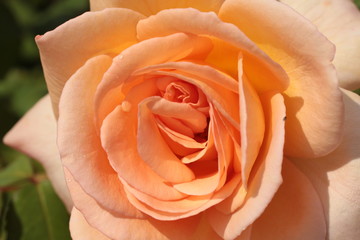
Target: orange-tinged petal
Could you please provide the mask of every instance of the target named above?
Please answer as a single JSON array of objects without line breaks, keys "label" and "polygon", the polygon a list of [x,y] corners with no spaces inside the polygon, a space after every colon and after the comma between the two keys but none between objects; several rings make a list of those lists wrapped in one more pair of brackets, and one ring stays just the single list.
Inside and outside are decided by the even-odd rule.
[{"label": "orange-tinged petal", "polygon": [[[121,184],[116,173],[111,167],[108,161],[106,154],[102,148],[94,123],[93,97],[98,83],[112,62],[111,58],[105,55],[101,55],[91,59],[73,75],[66,85],[63,92],[60,103],[60,113],[58,123],[58,145],[63,165],[71,172],[75,179],[87,193],[99,202],[102,207],[126,216],[139,216],[139,212],[129,206],[129,204],[123,196],[122,188],[117,185]],[[69,188],[74,183],[68,182]]]},{"label": "orange-tinged petal", "polygon": [[239,61],[239,94],[240,122],[241,144],[241,159],[242,183],[244,186],[246,188],[249,175],[257,157],[258,153],[263,141],[265,128],[264,115],[261,103],[256,91],[251,85],[248,80],[246,75],[243,72],[242,57]]},{"label": "orange-tinged petal", "polygon": [[52,112],[51,103],[49,95],[46,95],[31,109],[27,113],[6,135],[4,138],[4,143],[22,152],[39,161],[45,168],[47,174],[53,185],[55,190],[70,212],[73,204],[66,185],[61,163],[60,156],[56,143],[57,131],[56,133],[57,124]]},{"label": "orange-tinged petal", "polygon": [[325,157],[313,160],[311,159],[290,159],[307,175],[320,197],[324,210],[328,227],[328,240],[334,240],[341,239],[356,240],[360,235],[359,221],[360,217],[360,189],[359,185],[360,177],[360,150],[359,145],[360,133],[359,129],[360,115],[360,96],[350,91],[344,90],[345,116],[345,132],[341,143],[336,150]]},{"label": "orange-tinged petal", "polygon": [[217,12],[224,0],[130,0],[132,1],[124,0],[90,0],[91,11],[97,11],[106,8],[127,8],[131,9],[148,16],[155,14],[160,11],[165,9],[176,8],[183,8],[192,7],[204,12],[212,11]]},{"label": "orange-tinged petal", "polygon": [[[164,140],[159,131],[154,115],[156,112],[156,108],[158,108],[158,113],[163,114],[167,110],[163,108],[175,109],[180,115],[180,118],[184,117],[185,119],[189,112],[193,116],[198,112],[186,104],[180,104],[186,106],[192,109],[177,108],[170,105],[171,102],[159,97],[154,96],[143,100],[139,105],[138,117],[137,148],[140,156],[148,165],[153,170],[163,178],[172,183],[188,182],[194,179],[195,177],[194,173],[184,164],[180,160],[171,150]],[[196,120],[201,120],[201,118],[199,119],[195,116]]]},{"label": "orange-tinged petal", "polygon": [[[288,79],[283,69],[262,51],[241,31],[235,26],[231,24],[225,23],[218,18],[214,12],[206,13],[200,12],[194,9],[170,9],[159,12],[157,15],[152,16],[140,21],[137,27],[138,38],[142,40],[156,37],[169,35],[178,32],[184,32],[199,35],[205,35],[222,40],[227,44],[231,45],[243,53],[245,62],[244,66],[249,66],[250,68],[246,68],[244,72],[255,76],[252,83],[259,92],[271,90],[285,90],[288,85]],[[217,67],[216,59],[212,59],[211,64]],[[218,47],[222,44],[213,40],[213,44]],[[224,64],[220,63],[223,59],[219,57],[220,67]],[[210,53],[209,57],[215,58]],[[233,71],[229,73],[234,76]],[[237,60],[237,54],[234,59]],[[235,68],[238,68],[235,63]],[[259,74],[254,74],[255,71]]]},{"label": "orange-tinged petal", "polygon": [[[136,137],[135,133],[137,127],[134,123],[134,111],[137,115],[137,112],[133,110],[129,112],[124,112],[120,106],[119,106],[105,118],[101,131],[101,136],[102,144],[107,153],[108,158],[112,166],[116,171],[120,178],[124,179],[128,184],[145,193],[163,200],[173,200],[182,198],[186,196],[177,191],[166,183],[166,180],[154,172],[140,157],[137,148]],[[126,141],[123,141],[124,136],[126,136]],[[171,169],[172,171],[176,171],[176,169]]]},{"label": "orange-tinged petal", "polygon": [[[121,240],[138,239],[163,240],[168,239],[160,232],[146,219],[128,218],[124,218],[111,212],[107,211],[100,206],[95,200],[85,193],[72,177],[72,175],[65,169],[66,178],[73,182],[71,187],[77,195],[81,202],[77,208],[89,224],[90,225],[106,236],[111,239]],[[70,225],[70,231],[77,235],[77,228],[78,226],[74,220]]]},{"label": "orange-tinged petal", "polygon": [[84,64],[91,57],[101,54],[106,54],[112,56],[117,54],[127,47],[137,42],[136,35],[136,24],[143,16],[133,11],[126,9],[108,9],[103,11],[86,13],[65,23],[54,30],[36,38],[36,42],[40,50],[40,54],[45,76],[55,115],[58,116],[58,104],[61,93],[66,82],[76,70]]},{"label": "orange-tinged petal", "polygon": [[292,156],[313,157],[322,156],[330,152],[339,144],[339,140],[342,133],[343,107],[335,69],[331,63],[335,51],[334,47],[310,22],[287,6],[277,1],[257,0],[252,1],[236,0],[228,0],[222,5],[219,15],[222,20],[235,24],[252,40],[273,59],[283,67],[290,78],[290,86],[285,92],[285,102],[287,109],[285,153]]},{"label": "orange-tinged petal", "polygon": [[360,88],[360,68],[358,67],[360,63],[360,13],[358,7],[355,5],[353,0],[311,0],[307,1],[285,0],[280,0],[283,2],[292,7],[317,26],[320,32],[324,34],[336,47],[334,62],[338,75],[341,87],[351,90]]},{"label": "orange-tinged petal", "polygon": [[[260,154],[252,171],[249,181],[246,199],[244,205],[234,212],[229,212],[225,214],[214,208],[208,209],[208,218],[211,225],[216,232],[225,239],[234,239],[238,236],[262,214],[278,189],[282,181],[281,172],[283,155],[284,129],[284,124],[283,117],[285,114],[285,109],[282,96],[279,94],[267,94],[260,97],[264,107],[266,122],[267,123],[263,147],[260,151]],[[225,204],[232,204],[228,200]],[[231,206],[225,208],[232,209]]]},{"label": "orange-tinged petal", "polygon": [[99,85],[96,96],[95,103],[98,119],[97,121],[100,126],[102,120],[123,100],[118,92],[123,92],[135,85],[140,83],[133,80],[138,79],[137,76],[131,76],[137,70],[147,66],[167,62],[179,61],[185,58],[198,59],[202,59],[206,57],[212,46],[210,40],[205,37],[199,37],[183,33],[177,33],[172,35],[164,37],[151,39],[143,41],[128,48],[115,58],[112,65],[102,81]]},{"label": "orange-tinged petal", "polygon": [[325,239],[326,233],[326,225],[325,218],[321,202],[312,184],[307,177],[288,160],[284,159],[282,174],[283,176],[283,183],[262,215],[253,223],[252,228],[251,239],[256,240],[279,240],[283,239],[300,240],[316,240]]}]

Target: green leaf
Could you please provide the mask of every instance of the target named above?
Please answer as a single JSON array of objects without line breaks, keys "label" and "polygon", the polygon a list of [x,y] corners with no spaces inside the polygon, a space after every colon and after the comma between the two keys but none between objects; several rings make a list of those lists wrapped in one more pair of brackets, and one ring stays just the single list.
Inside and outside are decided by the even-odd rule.
[{"label": "green leaf", "polygon": [[28,178],[32,175],[32,167],[30,161],[27,157],[19,155],[20,156],[5,168],[0,171],[0,188],[9,186],[15,183]]},{"label": "green leaf", "polygon": [[360,8],[360,0],[354,0],[355,4]]},{"label": "green leaf", "polygon": [[23,227],[23,231],[21,240],[37,240],[41,239],[52,240],[66,240],[70,238],[68,227],[69,216],[63,204],[57,196],[48,180],[42,180],[42,181],[27,185],[13,193],[13,201],[15,208]]}]

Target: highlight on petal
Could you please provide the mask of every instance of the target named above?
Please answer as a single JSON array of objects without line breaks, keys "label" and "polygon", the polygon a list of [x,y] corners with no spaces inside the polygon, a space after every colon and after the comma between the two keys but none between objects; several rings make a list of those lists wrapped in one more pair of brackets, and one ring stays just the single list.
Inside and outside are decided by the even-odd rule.
[{"label": "highlight on petal", "polygon": [[316,159],[291,159],[305,174],[310,180],[317,192],[321,200],[326,218],[328,234],[328,240],[344,239],[355,240],[360,236],[360,231],[358,223],[360,218],[360,189],[359,185],[360,177],[359,173],[360,167],[360,150],[359,145],[360,133],[359,129],[360,115],[360,96],[347,90],[343,90],[343,95],[345,106],[345,129],[344,136],[341,143],[337,149],[328,155],[324,157]]},{"label": "highlight on petal", "polygon": [[228,0],[222,6],[219,13],[220,18],[237,26],[267,54],[284,68],[290,79],[290,84],[284,95],[287,110],[285,152],[288,156],[309,157],[317,157],[326,155],[338,145],[342,134],[343,114],[343,106],[335,69],[331,63],[335,50],[333,45],[307,20],[289,7],[277,1],[257,0],[252,1],[238,0]]},{"label": "highlight on petal", "polygon": [[319,31],[325,35],[336,47],[336,51],[334,61],[341,87],[350,90],[360,88],[360,67],[359,69],[360,61],[360,12],[353,0],[310,0],[306,1],[288,0],[280,0],[290,6],[300,13],[318,27]]},{"label": "highlight on petal", "polygon": [[321,202],[310,180],[288,160],[284,158],[282,173],[283,179],[283,183],[264,212],[252,225],[251,240],[277,240],[281,239],[302,240],[314,240],[325,239],[326,233],[326,225],[324,213]]},{"label": "highlight on petal", "polygon": [[4,138],[4,143],[37,160],[43,165],[50,180],[56,192],[65,204],[68,210],[70,212],[73,204],[66,185],[58,148],[56,144],[57,129],[57,124],[52,111],[50,97],[46,95],[31,109],[23,117],[7,134]]},{"label": "highlight on petal", "polygon": [[[100,55],[88,60],[85,65],[74,74],[66,84],[60,102],[60,113],[58,123],[58,145],[60,152],[63,165],[74,176],[75,181],[68,182],[69,189],[76,180],[84,191],[98,202],[106,210],[111,211],[123,216],[132,217],[138,217],[142,215],[129,204],[123,196],[123,191],[119,184],[121,184],[116,173],[110,165],[106,154],[102,148],[94,120],[94,111],[93,106],[95,90],[104,73],[112,63],[112,59],[105,55]],[[78,208],[76,201],[74,205]]]},{"label": "highlight on petal", "polygon": [[224,0],[130,0],[132,1],[124,0],[90,0],[90,6],[92,11],[96,11],[101,10],[105,8],[128,8],[143,14],[147,16],[153,15],[160,11],[165,9],[176,8],[185,8],[192,7],[204,12],[210,12],[208,11],[218,12],[219,9]]},{"label": "highlight on petal", "polygon": [[67,22],[53,30],[41,36],[36,37],[36,42],[39,48],[44,73],[52,103],[53,109],[57,118],[58,114],[58,105],[62,90],[66,82],[75,72],[80,67],[90,58],[97,55],[104,54],[111,56],[116,55],[129,46],[137,42],[136,33],[136,26],[139,20],[145,16],[128,9],[108,9],[98,12],[88,12]]}]

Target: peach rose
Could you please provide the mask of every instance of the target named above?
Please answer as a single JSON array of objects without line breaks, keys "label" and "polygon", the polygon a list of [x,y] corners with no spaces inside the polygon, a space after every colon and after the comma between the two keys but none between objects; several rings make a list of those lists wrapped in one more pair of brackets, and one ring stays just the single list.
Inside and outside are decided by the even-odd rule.
[{"label": "peach rose", "polygon": [[[70,228],[73,239],[155,239],[182,239],[186,240],[219,239],[283,240],[356,239],[360,234],[357,224],[360,218],[359,159],[359,129],[355,125],[360,121],[359,96],[346,90],[340,90],[338,83],[347,88],[359,88],[360,72],[354,61],[359,60],[360,38],[360,15],[354,4],[345,0],[321,1],[284,1],[289,5],[271,0],[196,0],[192,1],[172,0],[155,1],[93,0],[91,4],[91,11],[65,23],[54,30],[36,38],[39,48],[49,93],[6,135],[5,142],[42,162],[57,190],[71,212]],[[318,26],[319,30],[309,21],[287,5],[292,6]],[[335,47],[320,31],[336,44],[338,50],[333,66]],[[66,190],[62,167],[71,197]]]}]

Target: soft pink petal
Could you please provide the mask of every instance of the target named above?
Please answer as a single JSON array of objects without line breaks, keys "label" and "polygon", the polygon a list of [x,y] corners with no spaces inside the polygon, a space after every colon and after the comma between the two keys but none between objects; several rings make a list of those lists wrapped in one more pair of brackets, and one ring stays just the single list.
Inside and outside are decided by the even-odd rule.
[{"label": "soft pink petal", "polygon": [[[246,1],[242,0],[228,0],[222,5],[219,15],[222,20],[235,24],[251,39],[275,61],[283,67],[290,78],[290,85],[284,95],[287,112],[285,151],[286,155],[308,157],[317,157],[325,155],[338,146],[342,132],[343,114],[343,107],[335,69],[331,63],[335,51],[334,47],[310,22],[287,6],[277,1],[261,0]],[[139,22],[141,26],[146,19]]]},{"label": "soft pink petal", "polygon": [[152,15],[164,9],[175,8],[185,8],[192,7],[200,10],[205,12],[212,11],[217,12],[224,0],[149,0],[130,0],[132,1],[126,0],[90,0],[91,11],[97,11],[106,8],[128,8],[136,11],[148,16]]},{"label": "soft pink petal", "polygon": [[313,160],[303,159],[292,159],[295,163],[308,177],[314,186],[319,195],[323,205],[328,227],[328,240],[335,240],[339,239],[356,240],[360,235],[359,221],[360,217],[360,147],[360,131],[359,127],[360,117],[360,96],[349,91],[344,90],[345,114],[345,130],[344,137],[339,147],[333,152],[325,157]]},{"label": "soft pink petal", "polygon": [[[283,156],[284,126],[283,116],[285,115],[285,109],[282,96],[279,94],[271,95],[270,94],[261,96],[261,100],[264,107],[266,122],[267,123],[263,147],[250,176],[247,194],[245,204],[233,212],[218,211],[216,207],[208,210],[208,218],[211,225],[216,232],[225,239],[234,239],[238,236],[262,214],[278,189],[282,181],[281,174],[281,169]],[[224,206],[223,209],[232,209],[230,205],[229,207]],[[227,205],[233,202],[225,200]]]},{"label": "soft pink petal", "polygon": [[[93,99],[96,88],[104,73],[108,68],[112,62],[111,58],[105,55],[101,55],[91,59],[70,78],[65,87],[60,102],[60,111],[58,123],[58,144],[63,164],[72,174],[77,182],[81,185],[85,192],[98,201],[103,208],[116,212],[125,216],[141,216],[141,214],[126,201],[121,185],[116,173],[109,164],[106,154],[102,148],[95,124],[94,118]],[[67,182],[70,189],[73,182]],[[75,206],[78,208],[78,204],[74,201]],[[78,193],[70,193],[73,195]]]},{"label": "soft pink petal", "polygon": [[305,240],[316,240],[325,239],[326,231],[326,223],[321,202],[316,192],[308,178],[292,164],[289,160],[284,159],[282,174],[283,178],[283,183],[262,215],[252,224],[251,240]]},{"label": "soft pink petal", "polygon": [[56,192],[65,204],[68,210],[70,212],[73,204],[68,191],[65,181],[63,170],[61,163],[59,151],[56,143],[57,131],[56,133],[57,124],[51,108],[51,103],[49,95],[46,95],[31,109],[27,113],[7,134],[4,139],[4,143],[39,161],[44,167],[48,176],[52,183]]},{"label": "soft pink petal", "polygon": [[340,82],[341,87],[351,90],[360,88],[360,68],[358,67],[360,64],[360,12],[353,0],[308,0],[304,1],[292,0],[280,0],[290,6],[307,18],[318,27],[319,31],[325,35],[336,47],[336,51],[334,60],[334,64],[336,68]]},{"label": "soft pink petal", "polygon": [[113,56],[119,53],[125,48],[137,42],[136,35],[136,24],[143,16],[133,11],[125,9],[108,9],[103,11],[94,13],[86,13],[65,23],[54,30],[36,38],[36,42],[40,50],[40,54],[45,76],[55,115],[58,116],[58,104],[61,93],[66,82],[74,72],[86,62],[91,57],[101,54],[105,54]]}]

